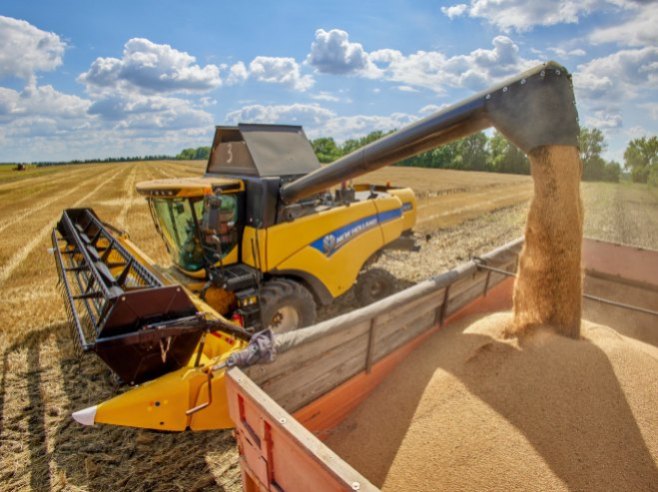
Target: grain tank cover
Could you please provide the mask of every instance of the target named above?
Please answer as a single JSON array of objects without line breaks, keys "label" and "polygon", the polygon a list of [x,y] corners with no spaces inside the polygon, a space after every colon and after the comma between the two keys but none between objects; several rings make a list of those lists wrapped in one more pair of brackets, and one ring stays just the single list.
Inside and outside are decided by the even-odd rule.
[{"label": "grain tank cover", "polygon": [[269,177],[286,176],[301,176],[320,168],[320,165],[301,126],[249,124],[240,124],[236,127],[217,126],[208,162],[206,173],[211,174]]}]

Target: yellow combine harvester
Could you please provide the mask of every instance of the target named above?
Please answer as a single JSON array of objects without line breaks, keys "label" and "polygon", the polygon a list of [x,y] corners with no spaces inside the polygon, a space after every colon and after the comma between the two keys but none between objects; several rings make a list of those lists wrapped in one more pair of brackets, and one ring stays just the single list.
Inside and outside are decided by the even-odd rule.
[{"label": "yellow combine harvester", "polygon": [[[417,214],[413,190],[361,185],[314,193],[303,199],[285,203],[280,196],[282,186],[321,168],[301,127],[277,125],[240,125],[236,127],[217,127],[205,177],[140,182],[136,189],[147,198],[156,228],[166,244],[175,268],[163,269],[154,264],[121,232],[102,222],[91,209],[66,209],[53,234],[59,274],[69,312],[84,350],[96,352],[125,383],[136,384],[166,376],[96,407],[93,421],[134,426],[170,429],[226,427],[230,424],[219,400],[208,410],[188,418],[185,411],[197,405],[196,396],[209,394],[207,375],[195,369],[242,347],[250,335],[266,327],[277,333],[312,324],[316,318],[316,304],[327,305],[354,286],[357,298],[366,305],[393,292],[395,278],[381,269],[366,268],[386,247],[414,248],[411,232]],[[209,391],[223,395],[218,379]]]},{"label": "yellow combine harvester", "polygon": [[153,263],[124,234],[101,221],[91,209],[66,209],[52,236],[60,281],[72,324],[84,350],[96,352],[124,382],[140,386],[103,403],[74,413],[74,418],[83,424],[104,423],[166,430],[213,429],[233,426],[227,412],[224,385],[224,368],[253,357],[266,357],[274,335],[314,323],[317,304],[327,304],[352,288],[363,305],[391,294],[393,278],[384,271],[367,267],[386,248],[415,248],[411,231],[416,219],[416,201],[411,189],[369,185],[347,186],[350,179],[493,125],[526,152],[540,142],[572,145],[579,128],[564,128],[564,112],[576,115],[570,76],[563,67],[550,62],[419,121],[321,168],[300,126],[244,125],[217,128],[204,178],[153,181],[138,184],[138,191],[148,199],[155,224],[171,255],[175,268],[165,271]]}]

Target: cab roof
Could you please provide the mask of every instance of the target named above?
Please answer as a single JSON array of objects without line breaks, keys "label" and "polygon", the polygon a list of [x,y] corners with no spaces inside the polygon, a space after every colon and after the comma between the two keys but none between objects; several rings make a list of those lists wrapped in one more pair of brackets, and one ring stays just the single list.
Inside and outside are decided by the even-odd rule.
[{"label": "cab roof", "polygon": [[227,192],[233,192],[242,191],[244,188],[243,182],[238,179],[211,177],[199,177],[197,178],[179,178],[145,181],[137,184],[136,189],[139,193],[146,196],[181,197],[202,196],[220,190]]},{"label": "cab roof", "polygon": [[319,168],[320,164],[301,126],[260,124],[245,124],[241,123],[236,126],[217,126],[206,170],[207,175],[219,174],[224,175],[252,176],[265,177],[298,176],[307,174]]}]

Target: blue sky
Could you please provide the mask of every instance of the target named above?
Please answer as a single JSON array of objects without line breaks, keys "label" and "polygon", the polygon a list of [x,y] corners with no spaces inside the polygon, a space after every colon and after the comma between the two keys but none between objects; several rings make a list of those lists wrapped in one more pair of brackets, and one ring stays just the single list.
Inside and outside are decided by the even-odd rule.
[{"label": "blue sky", "polygon": [[623,151],[629,139],[658,133],[658,2],[636,0],[455,0],[451,2],[355,1],[308,2],[287,0],[253,2],[116,0],[111,2],[23,0],[4,0],[0,6],[0,161],[62,160],[153,154],[175,154],[183,148],[210,144],[214,125],[242,122],[274,122],[302,124],[310,137],[331,136],[341,141],[379,129],[395,129],[549,58],[564,64],[573,74],[581,124],[603,129],[609,145],[606,157],[622,161]]}]

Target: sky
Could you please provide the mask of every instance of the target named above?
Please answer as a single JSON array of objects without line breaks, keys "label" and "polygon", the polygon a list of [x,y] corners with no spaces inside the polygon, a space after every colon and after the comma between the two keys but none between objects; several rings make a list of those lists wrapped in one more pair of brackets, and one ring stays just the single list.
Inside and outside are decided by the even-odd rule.
[{"label": "sky", "polygon": [[378,130],[394,130],[542,62],[555,59],[572,73],[581,125],[602,129],[609,146],[603,157],[623,162],[623,152],[630,139],[658,134],[658,2],[641,0],[469,0],[404,2],[400,0],[356,1],[333,0],[322,2],[284,0],[251,2],[143,0],[96,2],[76,0],[3,0],[0,4],[0,162],[48,161],[178,153],[185,147],[210,146],[215,126],[242,122],[302,124],[309,137],[332,136],[339,142]]}]

